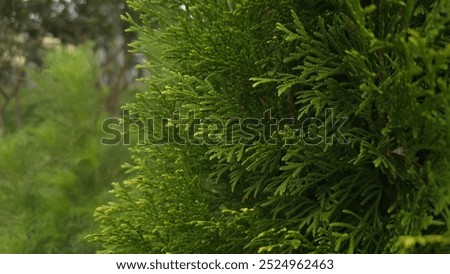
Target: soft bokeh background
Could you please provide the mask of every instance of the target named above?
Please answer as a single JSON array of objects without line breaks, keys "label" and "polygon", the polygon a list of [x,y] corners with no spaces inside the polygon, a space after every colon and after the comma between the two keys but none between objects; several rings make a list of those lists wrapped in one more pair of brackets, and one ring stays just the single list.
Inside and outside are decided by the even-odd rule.
[{"label": "soft bokeh background", "polygon": [[134,81],[143,73],[135,68],[141,57],[128,52],[128,44],[134,39],[133,34],[125,31],[127,27],[119,15],[131,13],[124,0],[0,0],[0,253],[94,253],[97,247],[83,239],[86,235],[96,227],[92,216],[94,209],[108,199],[108,190],[112,181],[119,180],[124,176],[120,165],[129,158],[126,146],[101,146],[100,141],[102,136],[101,123],[105,118],[120,115],[120,105],[130,100],[141,87]]}]

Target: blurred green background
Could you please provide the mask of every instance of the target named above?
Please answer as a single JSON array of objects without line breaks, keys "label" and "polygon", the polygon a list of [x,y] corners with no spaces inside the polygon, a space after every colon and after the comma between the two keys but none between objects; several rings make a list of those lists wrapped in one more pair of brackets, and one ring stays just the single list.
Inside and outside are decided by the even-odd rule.
[{"label": "blurred green background", "polygon": [[109,199],[108,190],[112,181],[121,180],[124,175],[120,165],[129,158],[126,146],[99,146],[102,135],[101,122],[108,117],[119,117],[121,105],[130,100],[141,87],[134,81],[143,73],[134,67],[141,57],[128,52],[128,44],[134,39],[133,34],[124,31],[127,27],[119,16],[130,11],[124,0],[101,1],[93,0],[0,0],[0,253],[94,253],[97,247],[85,241],[84,237],[96,228],[92,215],[95,208]]}]

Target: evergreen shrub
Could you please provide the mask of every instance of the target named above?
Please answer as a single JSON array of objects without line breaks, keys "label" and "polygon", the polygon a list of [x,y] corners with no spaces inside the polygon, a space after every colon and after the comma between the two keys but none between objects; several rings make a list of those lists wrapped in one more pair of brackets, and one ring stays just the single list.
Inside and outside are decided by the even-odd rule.
[{"label": "evergreen shrub", "polygon": [[150,73],[144,80],[148,89],[137,96],[136,101],[125,106],[127,114],[122,123],[136,125],[144,139],[132,149],[133,161],[126,166],[130,176],[123,183],[114,183],[115,200],[98,208],[95,215],[102,229],[87,238],[102,244],[104,253],[380,253],[403,252],[450,252],[450,123],[450,1],[384,0],[327,0],[323,1],[303,0],[246,0],[182,1],[130,0],[129,4],[141,15],[139,21],[124,15],[140,38],[132,44],[133,51],[144,54],[146,61],[142,66]]}]

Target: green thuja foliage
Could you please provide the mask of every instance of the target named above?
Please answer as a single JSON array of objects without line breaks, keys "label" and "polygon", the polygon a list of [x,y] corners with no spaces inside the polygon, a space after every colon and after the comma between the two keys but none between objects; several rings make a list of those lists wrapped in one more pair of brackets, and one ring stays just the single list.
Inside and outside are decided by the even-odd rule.
[{"label": "green thuja foliage", "polygon": [[450,252],[450,226],[450,116],[450,1],[387,0],[371,1],[345,0],[310,1],[231,0],[203,1],[147,1],[130,0],[130,4],[140,15],[139,21],[124,17],[141,37],[132,45],[134,50],[145,55],[147,62],[141,66],[148,70],[147,91],[138,95],[136,102],[125,106],[129,114],[123,123],[139,125],[141,130],[133,133],[146,137],[133,150],[133,161],[128,165],[129,179],[114,185],[115,200],[97,209],[95,216],[102,228],[87,239],[103,244],[102,253],[336,253],[431,252]]},{"label": "green thuja foliage", "polygon": [[[45,68],[29,70],[29,87],[20,91],[23,112],[24,126],[15,132],[0,138],[0,253],[87,253],[95,251],[95,245],[87,244],[83,238],[95,226],[91,211],[104,201],[106,183],[116,175],[120,164],[109,156],[112,148],[100,146],[101,133],[100,120],[105,114],[100,106],[106,92],[95,87],[98,76],[98,70],[90,47],[84,46],[70,50],[59,49],[49,53],[45,60]],[[120,149],[114,148],[114,157],[121,159]]]}]

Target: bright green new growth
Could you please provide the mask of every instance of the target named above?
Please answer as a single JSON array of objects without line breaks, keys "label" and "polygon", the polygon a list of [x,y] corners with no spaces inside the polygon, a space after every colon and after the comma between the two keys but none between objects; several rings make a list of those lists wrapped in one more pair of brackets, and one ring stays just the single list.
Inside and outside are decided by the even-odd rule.
[{"label": "bright green new growth", "polygon": [[[96,216],[102,227],[101,231],[90,236],[89,240],[100,242],[106,253],[308,253],[450,252],[450,200],[450,86],[450,1],[383,0],[377,1],[338,0],[318,1],[271,0],[239,1],[148,1],[131,0],[130,5],[141,14],[139,23],[127,18],[141,38],[132,45],[135,51],[145,54],[148,61],[144,66],[151,73],[145,80],[149,89],[126,107],[130,112],[130,120],[172,118],[163,123],[163,135],[172,136],[175,129],[181,129],[182,134],[171,139],[169,144],[155,146],[152,138],[133,149],[133,163],[127,166],[131,176],[123,183],[114,184],[115,201],[98,208]],[[204,119],[262,118],[270,108],[270,119],[292,118],[295,126],[280,127],[270,135],[258,128],[257,132],[266,139],[249,137],[228,123],[226,129],[233,144],[204,142],[182,145],[179,141],[193,133],[217,141],[218,133]],[[297,124],[313,116],[325,122],[313,136],[322,136],[325,127],[332,128],[340,117],[349,118],[336,135],[315,145],[307,144],[294,130]],[[198,128],[182,126],[187,120],[193,123],[192,110],[202,122]],[[324,114],[332,108],[334,120]]]}]

